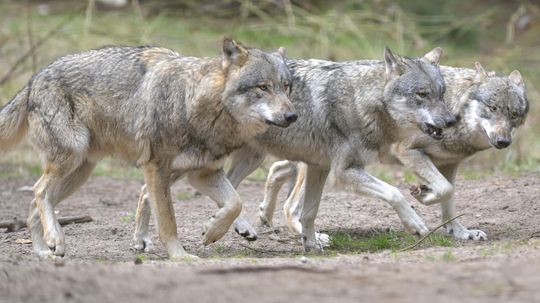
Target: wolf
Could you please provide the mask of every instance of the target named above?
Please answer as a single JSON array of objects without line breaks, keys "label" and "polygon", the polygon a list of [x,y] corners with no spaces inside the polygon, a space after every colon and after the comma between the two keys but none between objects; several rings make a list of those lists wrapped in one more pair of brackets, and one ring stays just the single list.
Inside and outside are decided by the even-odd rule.
[{"label": "wolf", "polygon": [[[441,204],[442,218],[444,223],[457,215],[454,201],[455,179],[459,165],[467,158],[483,150],[490,148],[502,149],[511,145],[513,131],[524,123],[529,109],[524,81],[519,71],[514,70],[507,76],[498,76],[493,72],[487,73],[480,63],[476,61],[474,70],[469,69],[441,66],[441,71],[445,80],[447,89],[445,101],[451,109],[457,120],[456,124],[445,131],[440,141],[421,133],[393,144],[391,152],[397,161],[415,172],[423,184],[411,188],[412,195],[424,205]],[[271,226],[277,195],[282,185],[288,182],[295,182],[283,208],[288,228],[295,233],[301,234],[302,230],[300,219],[305,191],[305,180],[307,165],[303,163],[284,160],[276,162],[271,166],[265,186],[264,199],[260,206],[259,216],[262,224]],[[487,234],[481,230],[468,229],[456,219],[445,225],[446,231],[457,239],[468,240],[487,240]],[[325,234],[318,234],[320,241],[327,243],[329,239]],[[386,161],[395,163],[390,156]]]},{"label": "wolf", "polygon": [[204,227],[203,244],[209,244],[221,238],[241,211],[242,202],[223,171],[223,163],[227,156],[270,126],[286,127],[295,121],[297,116],[287,94],[291,85],[291,75],[285,63],[282,48],[273,54],[250,48],[227,38],[223,40],[222,56],[213,58],[184,57],[169,49],[149,46],[137,47],[106,47],[61,57],[35,74],[19,93],[0,110],[0,145],[4,152],[21,140],[27,133],[43,159],[43,174],[34,186],[34,195],[28,220],[34,250],[40,257],[63,256],[65,252],[64,236],[53,210],[54,206],[71,194],[86,181],[98,161],[106,156],[113,156],[143,167],[146,184],[156,211],[160,237],[170,258],[189,256],[177,238],[177,228],[170,193],[171,171],[185,173],[191,184],[216,202],[219,209]]},{"label": "wolf", "polygon": [[[314,225],[323,185],[330,171],[342,186],[354,192],[381,198],[394,208],[408,231],[420,234],[428,233],[428,229],[398,189],[368,174],[364,169],[366,165],[375,161],[380,154],[386,153],[391,143],[405,139],[419,131],[438,140],[444,128],[453,125],[456,121],[443,99],[445,84],[438,65],[443,49],[436,48],[420,58],[410,58],[394,55],[390,49],[384,48],[384,61],[368,60],[337,62],[318,60],[286,60],[294,81],[290,97],[298,114],[298,121],[286,129],[271,127],[265,132],[260,134],[232,155],[231,168],[226,175],[234,187],[238,186],[241,181],[261,164],[268,152],[284,159],[308,162],[304,209],[301,220],[303,228],[301,233],[305,250],[318,249]],[[243,236],[254,238],[256,233],[243,217],[235,222],[235,229]],[[136,221],[137,227],[147,234],[148,211]],[[149,203],[141,198],[139,208]],[[135,241],[141,241],[136,231]]]}]

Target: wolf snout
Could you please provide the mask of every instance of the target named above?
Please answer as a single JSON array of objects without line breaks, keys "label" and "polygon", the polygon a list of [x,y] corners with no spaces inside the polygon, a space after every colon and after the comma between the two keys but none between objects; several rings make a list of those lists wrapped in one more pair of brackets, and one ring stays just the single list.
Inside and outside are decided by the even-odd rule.
[{"label": "wolf snout", "polygon": [[268,124],[284,128],[295,122],[299,116],[295,113],[290,111],[286,111],[288,112],[283,113],[272,119],[266,121]]},{"label": "wolf snout", "polygon": [[284,114],[284,118],[286,122],[290,124],[295,122],[297,120],[298,116],[296,113],[292,112],[287,112]]},{"label": "wolf snout", "polygon": [[502,149],[507,147],[510,146],[511,142],[512,142],[510,138],[497,138],[497,139],[494,145],[498,149]]},{"label": "wolf snout", "polygon": [[457,122],[456,118],[453,115],[451,116],[450,117],[446,119],[445,123],[445,127],[450,127],[454,126]]}]

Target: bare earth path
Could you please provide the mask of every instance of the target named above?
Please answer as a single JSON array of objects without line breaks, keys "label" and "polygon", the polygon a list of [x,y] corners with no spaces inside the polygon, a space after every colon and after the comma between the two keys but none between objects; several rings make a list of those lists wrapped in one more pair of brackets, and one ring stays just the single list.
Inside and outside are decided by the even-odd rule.
[{"label": "bare earth path", "polygon": [[[179,233],[189,252],[204,257],[196,261],[175,262],[164,259],[165,252],[157,240],[155,253],[143,255],[130,249],[130,241],[134,226],[133,215],[142,181],[92,177],[80,191],[58,206],[58,216],[90,215],[95,222],[65,226],[67,256],[60,262],[37,260],[32,253],[30,244],[24,242],[30,237],[26,230],[10,233],[0,232],[0,302],[332,302],[540,302],[540,238],[535,236],[540,229],[540,174],[529,173],[516,176],[493,176],[475,180],[459,180],[457,187],[458,213],[466,213],[461,221],[469,227],[481,229],[488,233],[489,241],[473,243],[458,242],[452,247],[434,247],[399,253],[387,251],[349,255],[308,256],[306,263],[300,261],[301,245],[286,231],[281,213],[276,214],[274,224],[279,233],[260,227],[260,240],[248,244],[232,231],[216,244],[206,247],[200,245],[202,225],[216,206],[208,199],[198,195],[182,181],[172,187]],[[402,230],[395,212],[382,202],[327,188],[317,222],[321,230],[353,231],[358,233],[390,229]],[[0,180],[0,220],[10,220],[15,216],[24,219],[33,193],[17,189],[32,184],[35,180]],[[263,182],[245,182],[238,190],[244,199],[245,211],[253,223],[257,223],[257,208],[263,193]],[[413,206],[432,228],[440,223],[439,208],[420,205],[411,198]],[[137,257],[143,260],[142,264],[134,264]]]}]

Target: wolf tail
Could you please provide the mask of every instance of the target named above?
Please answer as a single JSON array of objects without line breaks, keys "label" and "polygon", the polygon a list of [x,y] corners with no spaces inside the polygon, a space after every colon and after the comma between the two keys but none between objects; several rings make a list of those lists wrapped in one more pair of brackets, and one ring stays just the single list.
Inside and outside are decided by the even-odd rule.
[{"label": "wolf tail", "polygon": [[0,107],[0,155],[15,147],[26,135],[28,128],[28,103],[29,87],[26,86],[18,92],[12,100],[2,107]]}]

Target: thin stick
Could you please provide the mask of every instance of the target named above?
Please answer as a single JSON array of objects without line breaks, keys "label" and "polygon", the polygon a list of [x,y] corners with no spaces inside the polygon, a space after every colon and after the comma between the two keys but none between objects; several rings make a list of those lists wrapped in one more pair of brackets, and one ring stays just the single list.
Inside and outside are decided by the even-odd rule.
[{"label": "thin stick", "polygon": [[30,49],[24,54],[10,67],[8,71],[0,80],[0,85],[2,85],[8,81],[9,81],[12,75],[26,59],[30,56],[41,46],[60,30],[62,29],[62,27],[75,18],[78,15],[73,14],[63,20],[56,26],[52,29],[41,39],[36,42],[31,49]]},{"label": "thin stick", "polygon": [[[7,232],[16,232],[28,226],[25,221],[15,218],[11,221],[4,221],[0,222],[0,228],[7,228]],[[65,225],[75,223],[82,223],[91,222],[94,220],[89,216],[71,216],[67,217],[63,217],[57,219],[60,225]]]},{"label": "thin stick", "polygon": [[416,247],[420,244],[433,233],[440,228],[449,223],[464,215],[465,214],[460,214],[444,222],[429,232],[425,235],[419,240],[415,243],[411,245],[399,250],[398,252],[401,252],[406,251],[412,249]]},{"label": "thin stick", "polygon": [[35,73],[37,68],[37,58],[34,46],[33,30],[32,13],[32,6],[30,2],[30,0],[27,0],[26,6],[27,18],[26,17],[27,25],[27,33],[29,45],[31,53],[32,65],[32,72]]}]

